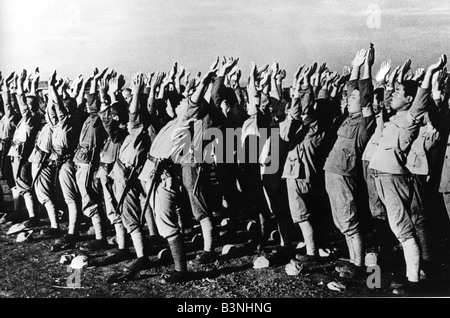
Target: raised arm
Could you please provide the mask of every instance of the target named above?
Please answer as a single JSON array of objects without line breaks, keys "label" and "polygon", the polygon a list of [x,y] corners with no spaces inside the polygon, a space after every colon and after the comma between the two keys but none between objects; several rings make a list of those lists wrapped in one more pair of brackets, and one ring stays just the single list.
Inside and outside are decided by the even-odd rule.
[{"label": "raised arm", "polygon": [[364,63],[364,70],[361,79],[358,84],[360,91],[361,106],[363,117],[368,117],[373,115],[373,94],[374,90],[372,82],[372,67],[374,63],[375,55],[375,50],[373,44],[371,43],[369,48],[366,53],[366,57]]},{"label": "raised arm", "polygon": [[433,75],[443,69],[447,62],[447,58],[445,54],[442,54],[437,62],[429,66],[424,76],[424,78],[419,89],[418,90],[412,106],[409,111],[413,119],[415,119],[419,117],[425,113],[427,107],[431,92],[431,88]]},{"label": "raised arm", "polygon": [[97,88],[99,80],[103,78],[106,74],[109,68],[107,67],[100,73],[98,69],[99,68],[95,68],[93,74],[93,76],[91,84],[89,93],[91,94],[95,94],[97,92]]},{"label": "raised arm", "polygon": [[28,112],[28,108],[26,105],[24,90],[24,82],[26,81],[27,75],[27,70],[23,69],[18,79],[17,92],[17,100],[19,105],[20,111],[22,115]]},{"label": "raised arm", "polygon": [[67,112],[62,104],[62,99],[58,92],[56,85],[57,83],[57,73],[55,70],[49,79],[49,88],[48,86],[49,93],[49,97],[46,109],[46,114],[48,119],[53,127],[57,124],[59,120],[61,120],[67,116]]},{"label": "raised arm", "polygon": [[129,113],[132,114],[137,114],[140,110],[139,106],[140,106],[139,100],[141,97],[141,93],[143,86],[144,82],[142,73],[138,73],[133,77],[131,87],[133,97],[131,103],[130,102]]}]

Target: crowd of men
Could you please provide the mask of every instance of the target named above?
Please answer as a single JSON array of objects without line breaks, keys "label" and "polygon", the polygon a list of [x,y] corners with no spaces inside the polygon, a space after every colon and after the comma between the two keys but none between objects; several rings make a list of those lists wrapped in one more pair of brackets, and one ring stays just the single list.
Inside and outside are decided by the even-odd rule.
[{"label": "crowd of men", "polygon": [[[433,258],[430,248],[424,196],[432,181],[437,184],[450,216],[449,129],[449,85],[445,55],[440,56],[435,64],[411,71],[411,59],[391,70],[390,62],[383,62],[376,76],[372,76],[376,48],[372,44],[366,49],[361,49],[342,73],[330,71],[325,63],[299,67],[289,85],[282,85],[287,73],[275,63],[258,67],[252,61],[246,87],[241,87],[241,71],[236,58],[217,59],[203,75],[190,76],[186,69],[175,62],[168,73],[134,74],[129,83],[113,69],[95,70],[89,78],[62,79],[55,71],[48,81],[48,89],[39,89],[39,68],[29,75],[25,70],[0,79],[1,100],[0,143],[2,177],[10,180],[15,192],[23,198],[28,215],[25,224],[27,228],[39,227],[38,206],[44,207],[51,225],[43,233],[55,240],[55,246],[74,249],[80,242],[80,223],[83,216],[89,218],[95,233],[95,240],[80,245],[83,251],[96,251],[107,248],[106,226],[109,222],[116,235],[117,251],[107,259],[110,264],[128,259],[131,241],[136,258],[124,268],[125,275],[132,276],[151,266],[146,245],[162,238],[168,242],[175,270],[162,278],[167,284],[189,280],[184,233],[196,221],[200,226],[204,249],[193,261],[199,265],[216,261],[217,232],[212,213],[223,210],[229,219],[226,236],[231,239],[235,234],[242,213],[250,213],[258,227],[254,240],[261,247],[268,239],[267,220],[275,220],[281,238],[280,245],[290,251],[296,239],[292,228],[299,230],[307,252],[295,254],[285,268],[288,275],[298,275],[303,267],[326,261],[319,253],[317,224],[313,221],[319,196],[325,191],[333,223],[346,239],[349,261],[335,267],[342,277],[365,277],[365,244],[361,229],[358,196],[362,187],[367,191],[369,207],[381,246],[389,234],[394,234],[402,248],[406,265],[406,281],[395,289],[396,294],[416,291]],[[61,189],[68,221],[67,233],[62,232],[56,190]],[[245,160],[238,160],[237,147],[245,149]],[[258,161],[250,161],[252,151],[256,152]],[[19,212],[15,211],[8,214],[11,219]]]}]

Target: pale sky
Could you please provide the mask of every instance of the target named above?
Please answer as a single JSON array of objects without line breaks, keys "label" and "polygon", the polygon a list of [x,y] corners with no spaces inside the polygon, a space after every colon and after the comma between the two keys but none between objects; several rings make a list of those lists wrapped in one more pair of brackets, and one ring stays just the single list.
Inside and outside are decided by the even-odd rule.
[{"label": "pale sky", "polygon": [[42,79],[46,79],[53,69],[57,69],[60,76],[90,75],[94,67],[103,68],[110,66],[126,76],[139,70],[146,73],[158,70],[167,71],[173,62],[177,61],[193,73],[207,70],[216,56],[233,56],[241,58],[239,64],[244,77],[248,76],[250,62],[255,61],[257,65],[279,62],[280,67],[287,70],[289,79],[301,63],[327,62],[331,70],[341,71],[344,65],[349,65],[357,50],[368,47],[370,41],[375,44],[376,52],[375,71],[384,60],[391,59],[394,67],[408,58],[412,58],[412,68],[425,67],[437,60],[441,53],[450,54],[450,0],[375,0],[371,1],[351,0],[347,1],[327,0],[316,1],[298,0],[66,0],[0,0],[0,69],[4,74],[25,68],[31,71],[37,66],[41,68]]}]

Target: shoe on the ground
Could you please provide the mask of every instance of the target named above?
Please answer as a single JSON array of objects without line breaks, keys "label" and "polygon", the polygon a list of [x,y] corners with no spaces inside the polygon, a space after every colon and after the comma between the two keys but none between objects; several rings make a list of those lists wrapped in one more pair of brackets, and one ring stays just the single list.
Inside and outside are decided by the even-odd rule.
[{"label": "shoe on the ground", "polygon": [[74,244],[74,245],[78,242],[79,238],[78,235],[72,234],[66,234],[61,238],[57,240],[56,240],[55,244],[65,245],[68,244]]},{"label": "shoe on the ground", "polygon": [[295,257],[295,259],[301,263],[305,264],[312,265],[316,264],[320,262],[320,257],[317,255],[312,255],[304,254],[306,255],[300,254],[296,254]]},{"label": "shoe on the ground", "polygon": [[108,256],[100,262],[99,261],[99,265],[105,266],[106,265],[114,264],[130,259],[132,256],[128,249],[118,249],[115,253],[109,256]]},{"label": "shoe on the ground", "polygon": [[4,224],[8,222],[16,223],[20,223],[26,221],[26,217],[24,217],[21,213],[15,212],[10,212],[12,213],[7,213],[1,218],[0,219],[0,224]]},{"label": "shoe on the ground", "polygon": [[196,265],[207,264],[215,262],[217,258],[216,253],[213,251],[202,251],[202,253],[198,254],[194,260],[192,260],[192,263]]},{"label": "shoe on the ground", "polygon": [[185,282],[189,280],[189,277],[188,272],[183,272],[175,270],[168,273],[162,275],[161,279],[161,283],[166,284],[176,283],[180,283]]},{"label": "shoe on the ground", "polygon": [[43,230],[43,233],[45,236],[55,238],[60,236],[61,234],[61,230],[58,228],[52,228],[53,227]]},{"label": "shoe on the ground", "polygon": [[108,249],[111,247],[107,241],[107,239],[105,238],[103,239],[97,239],[93,241],[91,241],[81,245],[80,248],[81,251],[90,252],[97,252],[103,250]]},{"label": "shoe on the ground", "polygon": [[148,269],[151,265],[151,263],[148,257],[147,256],[143,256],[136,259],[131,262],[125,266],[124,270],[123,268],[124,273],[128,273],[131,274],[140,272],[140,271]]},{"label": "shoe on the ground", "polygon": [[365,266],[356,266],[355,264],[351,263],[350,264],[346,264],[341,266],[339,265],[335,267],[335,270],[340,273],[340,277],[349,278],[357,278],[362,277],[366,274]]},{"label": "shoe on the ground", "polygon": [[54,245],[52,246],[52,250],[54,251],[58,251],[64,249],[72,249],[76,248],[76,245],[79,239],[79,236],[74,234],[67,234],[62,237],[56,240]]},{"label": "shoe on the ground", "polygon": [[393,288],[392,291],[393,294],[407,296],[414,296],[420,294],[421,290],[421,284],[418,282],[411,282],[407,280],[401,283],[394,283],[390,286]]},{"label": "shoe on the ground", "polygon": [[31,228],[36,227],[40,225],[40,222],[38,218],[36,217],[30,217],[26,222],[25,220],[24,224],[27,228]]},{"label": "shoe on the ground", "polygon": [[302,271],[304,267],[304,264],[295,259],[292,259],[285,267],[285,272],[290,276],[298,276]]}]

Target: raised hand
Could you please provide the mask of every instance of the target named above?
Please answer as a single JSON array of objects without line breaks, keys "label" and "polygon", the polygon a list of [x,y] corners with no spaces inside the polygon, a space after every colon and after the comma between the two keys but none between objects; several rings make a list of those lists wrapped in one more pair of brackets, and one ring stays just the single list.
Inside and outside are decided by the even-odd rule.
[{"label": "raised hand", "polygon": [[298,67],[298,68],[294,74],[293,80],[292,83],[292,88],[295,88],[300,75],[301,75],[305,66],[305,64],[302,64],[302,65]]},{"label": "raised hand", "polygon": [[214,70],[209,70],[201,79],[200,83],[204,85],[208,85],[212,79],[217,73],[217,69],[212,69]]},{"label": "raised hand", "polygon": [[260,77],[261,77],[261,75],[269,69],[269,64],[264,64],[266,65],[262,65],[257,71],[257,76]]},{"label": "raised hand", "polygon": [[425,74],[425,69],[423,68],[418,68],[415,72],[413,78],[411,79],[417,82],[423,81],[422,80]]},{"label": "raised hand", "polygon": [[151,87],[153,89],[155,89],[160,86],[162,82],[166,75],[164,72],[160,72],[158,71],[156,75],[155,80],[152,82]]},{"label": "raised hand", "polygon": [[352,64],[353,68],[357,68],[361,67],[364,63],[366,59],[366,53],[367,53],[365,49],[360,49],[362,50],[358,51],[352,62]]},{"label": "raised hand", "polygon": [[447,61],[447,56],[444,54],[442,54],[439,59],[438,62],[433,64],[428,67],[427,71],[435,73],[433,72],[435,72],[442,69],[446,65]]},{"label": "raised hand", "polygon": [[239,60],[239,58],[236,58],[230,57],[222,66],[218,72],[217,76],[224,76],[231,72],[231,71],[237,64]]},{"label": "raised hand", "polygon": [[400,71],[400,66],[397,66],[390,75],[388,81],[388,87],[394,88],[396,80],[399,75]]},{"label": "raised hand", "polygon": [[326,63],[324,62],[317,68],[314,74],[311,79],[312,83],[312,85],[317,86],[321,83],[321,78],[322,74],[326,71],[327,67],[326,68]]},{"label": "raised hand", "polygon": [[108,90],[109,83],[110,79],[109,81],[105,76],[105,78],[101,78],[99,82],[99,94],[100,100],[102,103],[106,103],[106,98]]},{"label": "raised hand", "polygon": [[57,74],[56,70],[52,73],[51,77],[50,77],[48,82],[50,87],[58,88],[56,86],[58,81],[57,78]]},{"label": "raised hand", "polygon": [[185,74],[185,68],[182,66],[180,66],[177,71],[175,78],[179,81],[181,80],[181,79]]},{"label": "raised hand", "polygon": [[137,96],[140,92],[144,82],[142,74],[139,72],[132,78],[131,89],[133,97],[137,97]]},{"label": "raised hand", "polygon": [[190,73],[191,75],[190,71],[187,71],[185,78],[185,86],[189,86],[188,85],[190,78]]},{"label": "raised hand", "polygon": [[411,65],[411,61],[412,60],[408,59],[403,64],[400,69],[397,79],[400,83],[403,83],[405,81],[405,77],[409,70],[410,70]]},{"label": "raised hand", "polygon": [[175,62],[170,69],[168,73],[166,78],[168,81],[168,83],[172,83],[174,80],[177,72],[178,66],[177,62]]},{"label": "raised hand", "polygon": [[391,69],[391,65],[390,61],[384,61],[386,62],[382,62],[381,65],[380,69],[377,74],[375,78],[376,82],[380,82],[378,83],[384,82],[387,75],[390,71]]},{"label": "raised hand", "polygon": [[270,78],[271,74],[270,71],[267,71],[262,74],[261,75],[259,85],[260,83],[260,89],[262,89],[267,86],[268,86],[270,82]]},{"label": "raised hand", "polygon": [[433,75],[437,72],[443,69],[447,62],[447,56],[444,54],[442,54],[437,62],[429,66],[426,72],[423,80],[421,84],[422,89],[426,89],[430,88]]},{"label": "raised hand", "polygon": [[111,77],[109,81],[109,90],[108,90],[110,94],[114,94],[118,93],[119,89],[119,80],[117,76],[113,76],[115,77]]},{"label": "raised hand", "polygon": [[14,71],[5,79],[6,87],[6,89],[10,89],[10,88],[14,81],[15,75],[16,75]]},{"label": "raised hand", "polygon": [[219,63],[219,57],[217,57],[215,61],[214,61],[210,67],[210,70],[213,70],[217,68]]},{"label": "raised hand", "polygon": [[366,66],[367,66],[371,67],[374,63],[375,57],[375,51],[373,43],[370,43],[370,46],[366,53],[366,57],[365,62]]},{"label": "raised hand", "polygon": [[94,70],[94,78],[92,78],[96,81],[104,77],[109,68],[108,67],[106,68],[100,73],[99,74],[97,67],[96,70],[95,68],[96,72]]},{"label": "raised hand", "polygon": [[282,69],[283,70],[279,69],[275,74],[275,79],[277,83],[278,81],[278,83],[282,81],[286,78],[286,70]]},{"label": "raised hand", "polygon": [[231,75],[230,80],[232,88],[236,89],[239,85],[239,83],[241,76],[241,71],[239,68],[236,72]]},{"label": "raised hand", "polygon": [[19,79],[19,83],[23,84],[26,80],[27,76],[27,72],[24,68],[20,74]]}]

